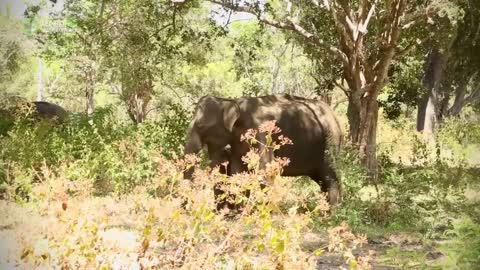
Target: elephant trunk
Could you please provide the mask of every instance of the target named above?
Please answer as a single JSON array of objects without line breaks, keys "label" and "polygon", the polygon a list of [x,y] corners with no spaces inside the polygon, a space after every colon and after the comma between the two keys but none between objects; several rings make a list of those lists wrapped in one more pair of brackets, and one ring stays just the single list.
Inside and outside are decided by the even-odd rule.
[{"label": "elephant trunk", "polygon": [[[184,152],[185,155],[190,154],[197,154],[202,148],[202,144],[200,136],[198,132],[192,124],[189,130],[186,143],[185,145]],[[184,179],[189,179],[191,181],[194,170],[193,166],[184,172]]]}]

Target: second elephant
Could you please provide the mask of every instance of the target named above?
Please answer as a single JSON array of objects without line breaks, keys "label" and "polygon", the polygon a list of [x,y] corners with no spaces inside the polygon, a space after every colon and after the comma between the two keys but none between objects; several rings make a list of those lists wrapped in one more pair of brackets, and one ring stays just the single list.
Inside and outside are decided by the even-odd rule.
[{"label": "second elephant", "polygon": [[[202,97],[199,101],[187,137],[185,148],[185,154],[197,153],[206,145],[212,167],[219,165],[226,160],[225,148],[230,144],[228,175],[246,171],[248,167],[240,159],[249,151],[249,145],[245,142],[240,141],[240,137],[249,129],[256,129],[263,123],[267,121],[276,120],[276,125],[282,130],[281,134],[293,140],[293,145],[285,145],[275,152],[275,156],[286,157],[290,159],[290,164],[284,168],[282,175],[287,176],[308,176],[320,185],[323,192],[327,192],[330,204],[337,204],[341,198],[341,187],[329,154],[329,150],[337,149],[342,141],[342,131],[333,110],[323,102],[289,95],[271,95],[260,97],[247,97],[236,99],[227,99],[209,96]],[[192,171],[187,171],[184,178],[191,178]]]}]

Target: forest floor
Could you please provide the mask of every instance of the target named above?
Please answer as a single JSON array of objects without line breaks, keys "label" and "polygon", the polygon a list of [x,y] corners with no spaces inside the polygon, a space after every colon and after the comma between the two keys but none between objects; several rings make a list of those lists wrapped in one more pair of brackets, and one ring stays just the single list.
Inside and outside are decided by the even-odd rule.
[{"label": "forest floor", "polygon": [[[78,248],[83,250],[83,255],[88,254],[90,248],[95,254],[97,261],[99,256],[114,269],[140,269],[139,257],[142,247],[141,235],[144,227],[145,215],[143,210],[138,210],[135,199],[124,199],[120,200],[110,197],[89,198],[21,205],[0,200],[0,240],[0,269],[26,269],[37,268],[50,269],[55,267],[54,252],[68,254],[68,248]],[[354,256],[370,256],[372,269],[415,269],[424,267],[440,261],[446,256],[436,247],[438,243],[434,241],[425,242],[420,234],[410,233],[394,233],[392,234],[370,237],[367,244],[354,250]],[[311,254],[320,248],[325,251],[317,257],[317,269],[348,269],[345,258],[342,254],[328,251],[329,240],[327,232],[309,232],[304,235],[304,242],[301,246],[304,252]],[[39,264],[38,260],[31,259],[36,255],[42,257],[49,262]],[[95,237],[89,236],[89,232],[98,229]],[[80,224],[100,224],[91,228]],[[53,247],[57,251],[45,251]],[[50,243],[44,244],[46,238]],[[92,223],[87,220],[98,222]],[[151,244],[152,249],[156,248]]]}]

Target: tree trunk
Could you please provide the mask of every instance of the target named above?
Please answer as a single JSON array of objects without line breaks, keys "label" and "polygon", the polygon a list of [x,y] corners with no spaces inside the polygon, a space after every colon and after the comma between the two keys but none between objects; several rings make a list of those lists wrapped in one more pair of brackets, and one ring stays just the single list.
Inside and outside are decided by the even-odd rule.
[{"label": "tree trunk", "polygon": [[147,109],[153,93],[153,77],[149,71],[143,69],[139,69],[134,72],[130,71],[129,73],[125,73],[123,77],[124,79],[122,83],[122,98],[126,105],[128,114],[131,120],[136,124],[142,123],[146,119],[147,113]]},{"label": "tree trunk", "polygon": [[350,96],[347,111],[347,115],[349,123],[349,135],[352,143],[358,146],[360,158],[363,160],[367,168],[369,168],[372,173],[376,172],[377,163],[376,158],[376,135],[378,116],[378,102],[374,96],[369,96],[362,98],[358,98],[356,99]]},{"label": "tree trunk", "polygon": [[435,125],[437,121],[436,112],[435,114],[436,108],[436,103],[434,100],[433,95],[429,93],[422,98],[418,105],[417,122],[417,131],[422,132],[426,135],[429,136],[433,135]]},{"label": "tree trunk", "polygon": [[87,86],[85,92],[85,98],[86,96],[85,102],[86,114],[89,115],[93,114],[94,110],[94,91],[93,87],[89,86]]},{"label": "tree trunk", "polygon": [[150,96],[146,97],[147,96],[140,96],[136,94],[132,97],[131,97],[129,102],[127,106],[127,110],[130,118],[135,124],[139,124],[143,122],[146,118],[147,112],[147,107],[150,100]]},{"label": "tree trunk", "polygon": [[451,116],[458,116],[460,113],[462,109],[464,104],[466,87],[466,83],[462,83],[461,85],[457,87],[456,92],[455,98],[454,102],[452,106],[448,111],[448,115]]},{"label": "tree trunk", "polygon": [[[455,90],[455,98],[454,102],[452,106],[448,111],[448,116],[452,116],[455,117],[459,115],[465,105],[475,102],[480,99],[480,83],[475,83],[476,79],[478,80],[478,73],[474,73],[466,76],[464,80],[460,81]],[[471,91],[467,97],[467,87],[470,85]]]},{"label": "tree trunk", "polygon": [[427,136],[432,136],[434,133],[435,125],[438,120],[440,108],[439,98],[440,96],[440,86],[443,75],[443,70],[445,62],[445,56],[437,49],[435,49],[429,54],[423,79],[423,84],[426,90],[424,97],[419,101],[417,117],[417,131],[422,132]]},{"label": "tree trunk", "polygon": [[43,99],[43,62],[40,56],[38,56],[38,69],[37,92],[37,96],[36,101],[42,101]]},{"label": "tree trunk", "polygon": [[94,110],[94,94],[96,78],[96,71],[94,63],[87,65],[85,72],[85,110],[87,115],[89,115],[93,114]]}]

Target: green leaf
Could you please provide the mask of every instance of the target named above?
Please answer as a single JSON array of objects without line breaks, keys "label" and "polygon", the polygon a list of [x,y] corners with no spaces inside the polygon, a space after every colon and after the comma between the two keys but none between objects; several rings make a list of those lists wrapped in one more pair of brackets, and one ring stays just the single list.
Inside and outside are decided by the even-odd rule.
[{"label": "green leaf", "polygon": [[276,241],[275,250],[278,253],[283,253],[285,249],[285,240],[283,239],[279,239]]},{"label": "green leaf", "polygon": [[316,256],[321,256],[324,252],[325,251],[321,248],[317,249],[312,253]]}]

